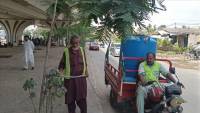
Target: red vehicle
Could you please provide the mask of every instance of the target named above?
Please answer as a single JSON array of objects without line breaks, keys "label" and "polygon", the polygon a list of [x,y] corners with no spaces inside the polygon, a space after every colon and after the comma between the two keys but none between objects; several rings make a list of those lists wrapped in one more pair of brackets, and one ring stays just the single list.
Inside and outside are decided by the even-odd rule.
[{"label": "red vehicle", "polygon": [[99,51],[99,44],[96,42],[90,42],[89,46],[89,50],[94,50]]},{"label": "red vehicle", "polygon": [[[131,105],[131,112],[136,113],[137,113],[136,104],[136,99],[137,79],[138,66],[140,62],[144,60],[147,51],[149,51],[147,48],[151,47],[148,45],[146,49],[143,44],[148,44],[149,43],[151,45],[155,43],[156,42],[152,42],[149,40],[150,42],[144,42],[146,39],[137,39],[139,37],[134,37],[134,39],[129,39],[121,43],[121,48],[119,60],[119,65],[118,69],[114,68],[109,62],[109,58],[108,55],[109,53],[107,49],[107,51],[105,61],[104,72],[105,70],[105,84],[111,86],[110,95],[110,105],[116,108],[120,108],[120,105],[122,105],[122,103],[127,103],[125,104]],[[179,105],[173,106],[169,104],[172,100],[176,102],[175,97],[180,98],[180,91],[181,87],[176,89],[170,89],[171,92],[170,96],[168,95],[163,94],[163,98],[159,100],[160,101],[153,104],[152,100],[150,105],[145,104],[145,108],[150,106],[151,110],[150,112],[144,112],[147,113],[161,113],[165,110],[169,108],[173,108],[177,110],[176,112],[172,111],[168,111],[167,113],[181,113],[183,109],[182,109],[181,105]],[[132,51],[132,48],[128,47],[131,46],[131,43],[135,44],[133,45],[134,47],[139,43],[139,46],[142,46],[144,50],[141,53],[141,50],[139,51],[141,55],[134,54],[138,52]],[[159,61],[164,61],[169,63],[169,68],[170,72],[175,73],[175,69],[173,68],[172,67],[172,62],[166,59],[155,59]],[[160,82],[163,83],[168,83],[168,81],[164,78],[160,78]],[[150,50],[153,51],[157,48],[153,46],[154,47]],[[175,93],[178,89],[179,92],[175,94],[174,91]],[[126,109],[129,110],[125,112],[130,112],[130,109]],[[139,40],[140,42],[136,42]]]}]

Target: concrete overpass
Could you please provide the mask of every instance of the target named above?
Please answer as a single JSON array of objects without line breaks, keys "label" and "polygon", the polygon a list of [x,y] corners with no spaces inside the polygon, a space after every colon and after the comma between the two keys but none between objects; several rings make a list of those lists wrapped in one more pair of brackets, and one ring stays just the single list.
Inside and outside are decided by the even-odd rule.
[{"label": "concrete overpass", "polygon": [[[30,25],[36,25],[49,27],[50,25],[50,19],[48,19],[48,14],[47,16],[46,10],[52,2],[54,0],[0,0],[0,22],[4,27],[6,31],[7,35],[6,37],[8,42],[12,44],[18,44],[19,42],[20,39],[21,41],[22,34],[25,28]],[[56,25],[56,27],[60,25],[62,25],[62,26],[66,23],[62,21],[58,21]],[[43,2],[46,1],[48,2]]]}]

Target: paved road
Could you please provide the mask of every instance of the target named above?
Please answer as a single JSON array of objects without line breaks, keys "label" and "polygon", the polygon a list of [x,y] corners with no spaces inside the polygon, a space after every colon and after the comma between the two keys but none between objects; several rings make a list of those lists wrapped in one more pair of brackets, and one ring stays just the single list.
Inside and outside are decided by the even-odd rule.
[{"label": "paved road", "polygon": [[[100,102],[104,113],[115,113],[115,111],[111,108],[108,99],[109,101],[109,93],[110,87],[106,87],[104,83],[104,73],[103,69],[104,61],[105,49],[100,49],[100,51],[86,51],[89,59],[89,66],[92,76],[90,77],[93,85],[98,96],[101,101]],[[185,85],[185,87],[187,88],[183,89],[183,96],[187,101],[188,102],[183,105],[184,107],[184,113],[199,113],[196,111],[200,111],[200,71],[198,70],[186,69],[180,68],[176,68],[178,74],[180,79]],[[110,61],[117,69],[118,63],[118,59],[119,58],[110,56]]]},{"label": "paved road", "polygon": [[90,73],[89,79],[89,83],[91,83],[93,88],[96,93],[98,101],[101,106],[102,112],[105,113],[116,113],[114,109],[110,106],[109,101],[109,95],[110,87],[107,87],[104,82],[104,60],[105,54],[101,50],[99,51],[88,51],[88,49],[86,49],[87,59],[88,63],[89,75]]},{"label": "paved road", "polygon": [[183,96],[186,100],[187,102],[188,103],[184,104],[184,113],[199,113],[200,109],[200,71],[198,70],[185,69],[177,68],[177,71],[181,80],[185,85],[186,87],[183,91]]}]

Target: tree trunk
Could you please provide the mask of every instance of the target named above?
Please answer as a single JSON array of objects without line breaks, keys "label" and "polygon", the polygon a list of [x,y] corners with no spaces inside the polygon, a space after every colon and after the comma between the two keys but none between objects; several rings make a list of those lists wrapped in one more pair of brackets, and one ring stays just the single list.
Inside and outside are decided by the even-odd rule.
[{"label": "tree trunk", "polygon": [[46,47],[46,52],[44,64],[43,77],[42,82],[40,95],[39,106],[39,113],[41,113],[42,109],[42,106],[44,106],[45,95],[46,87],[45,88],[46,81],[46,77],[47,71],[46,73],[47,69],[48,55],[51,44],[51,37],[53,32],[55,21],[56,13],[56,9],[58,0],[55,0],[54,11],[53,17],[52,19],[50,33],[48,37],[48,43]]}]

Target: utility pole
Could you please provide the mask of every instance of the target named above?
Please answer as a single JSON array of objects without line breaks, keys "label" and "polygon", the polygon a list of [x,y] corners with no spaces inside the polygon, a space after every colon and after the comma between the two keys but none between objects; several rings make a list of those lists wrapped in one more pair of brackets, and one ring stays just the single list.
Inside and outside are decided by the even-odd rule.
[{"label": "utility pole", "polygon": [[176,21],[175,24],[174,23],[175,26],[175,30],[177,28],[176,25]]}]

